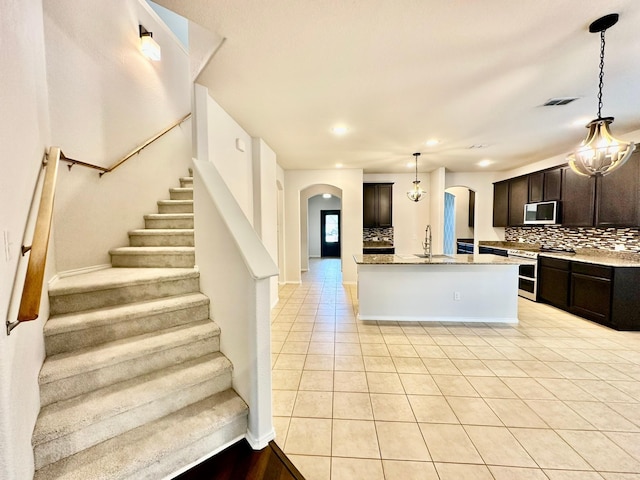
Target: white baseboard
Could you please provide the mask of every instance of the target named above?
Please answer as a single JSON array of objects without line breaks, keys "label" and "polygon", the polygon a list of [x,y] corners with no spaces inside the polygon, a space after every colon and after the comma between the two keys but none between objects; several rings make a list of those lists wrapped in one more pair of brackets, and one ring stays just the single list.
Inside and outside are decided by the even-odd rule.
[{"label": "white baseboard", "polygon": [[100,264],[102,265],[97,265],[59,272],[55,275],[49,280],[48,285],[51,286],[55,280],[61,279],[65,278],[84,274],[109,268],[111,268],[111,264]]},{"label": "white baseboard", "polygon": [[270,308],[273,309],[279,302],[279,298],[278,296],[272,304]]},{"label": "white baseboard", "polygon": [[236,438],[224,444],[213,451],[208,453],[201,457],[197,460],[188,465],[183,467],[177,471],[168,476],[163,478],[162,480],[172,480],[177,476],[187,471],[205,461],[231,446],[246,437],[245,435],[241,435]]},{"label": "white baseboard", "polygon": [[246,439],[247,441],[254,450],[260,450],[266,447],[270,441],[275,439],[275,430],[271,428],[271,431],[264,435],[260,438],[255,438],[250,431],[247,432]]}]

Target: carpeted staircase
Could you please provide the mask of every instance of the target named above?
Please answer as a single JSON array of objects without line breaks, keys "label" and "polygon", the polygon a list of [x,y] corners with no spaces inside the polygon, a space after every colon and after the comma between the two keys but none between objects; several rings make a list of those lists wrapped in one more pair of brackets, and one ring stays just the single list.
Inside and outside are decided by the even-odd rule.
[{"label": "carpeted staircase", "polygon": [[162,479],[244,435],[247,428],[247,405],[231,388],[232,364],[219,351],[219,328],[209,317],[209,299],[199,292],[199,274],[194,268],[193,199],[192,177],[184,177],[180,179],[181,187],[170,189],[170,199],[158,202],[158,214],[145,215],[145,229],[129,231],[130,246],[111,250],[112,268],[59,279],[50,288],[50,318],[45,326],[46,359],[40,374],[41,409],[32,438],[36,467],[35,480],[55,479],[78,480]]}]

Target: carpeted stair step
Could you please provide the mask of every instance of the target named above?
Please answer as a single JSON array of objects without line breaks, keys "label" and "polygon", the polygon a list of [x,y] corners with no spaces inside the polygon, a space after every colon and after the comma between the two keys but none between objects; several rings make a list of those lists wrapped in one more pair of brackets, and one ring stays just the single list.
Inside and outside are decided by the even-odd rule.
[{"label": "carpeted stair step", "polygon": [[157,202],[158,208],[158,213],[193,213],[193,200],[160,200]]},{"label": "carpeted stair step", "polygon": [[145,224],[145,228],[150,229],[171,229],[175,228],[180,229],[194,229],[194,216],[192,212],[187,214],[152,214],[144,215]]},{"label": "carpeted stair step", "polygon": [[203,456],[224,448],[246,432],[247,406],[233,390],[226,390],[152,422],[129,431],[37,471],[33,480],[88,480],[155,480],[167,478],[185,466],[197,461]]},{"label": "carpeted stair step", "polygon": [[58,279],[49,287],[50,307],[50,314],[55,315],[137,302],[191,293],[199,292],[199,273],[192,268],[157,268],[108,268],[102,270]]},{"label": "carpeted stair step", "polygon": [[175,296],[87,311],[51,316],[44,326],[45,344],[46,352],[49,356],[84,348],[177,326],[209,318],[209,298],[200,293],[190,293],[190,294]]},{"label": "carpeted stair step", "polygon": [[194,246],[194,229],[137,229],[129,232],[130,246],[134,247],[143,246]]},{"label": "carpeted stair step", "polygon": [[195,251],[194,247],[121,247],[110,250],[111,260],[112,267],[145,268],[178,268],[193,267],[195,264]]},{"label": "carpeted stair step", "polygon": [[189,177],[180,177],[179,181],[182,188],[188,187],[192,188],[193,186],[193,177],[191,176],[187,176]]},{"label": "carpeted stair step", "polygon": [[220,328],[212,321],[207,319],[179,326],[75,351],[52,356],[45,360],[39,376],[41,405],[44,406],[84,394],[126,380],[219,351],[219,340]]},{"label": "carpeted stair step", "polygon": [[[67,400],[55,403],[42,408],[33,433],[34,456],[37,469],[145,424],[156,420],[231,387],[231,363],[222,354],[216,353],[157,371]],[[133,444],[128,447],[134,451],[137,445]]]},{"label": "carpeted stair step", "polygon": [[184,188],[186,187],[181,187],[179,188],[171,188],[169,191],[171,200],[193,200],[193,187]]}]

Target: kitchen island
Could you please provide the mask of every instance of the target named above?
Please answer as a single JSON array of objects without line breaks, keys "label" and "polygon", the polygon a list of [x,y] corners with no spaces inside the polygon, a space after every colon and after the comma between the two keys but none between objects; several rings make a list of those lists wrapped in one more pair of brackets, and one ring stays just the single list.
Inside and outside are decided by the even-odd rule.
[{"label": "kitchen island", "polygon": [[512,323],[518,323],[518,260],[486,254],[459,254],[455,255],[434,255],[430,258],[423,255],[353,255],[358,269],[358,299],[360,320],[401,321],[434,321]]}]

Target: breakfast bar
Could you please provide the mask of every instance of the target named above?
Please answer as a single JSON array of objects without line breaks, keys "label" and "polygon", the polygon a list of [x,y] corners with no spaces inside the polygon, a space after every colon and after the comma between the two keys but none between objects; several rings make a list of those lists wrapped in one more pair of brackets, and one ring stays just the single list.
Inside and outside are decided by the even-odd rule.
[{"label": "breakfast bar", "polygon": [[437,321],[460,322],[518,323],[518,260],[488,254],[424,255],[404,255],[353,255],[358,271],[358,319],[363,320],[394,321]]}]

